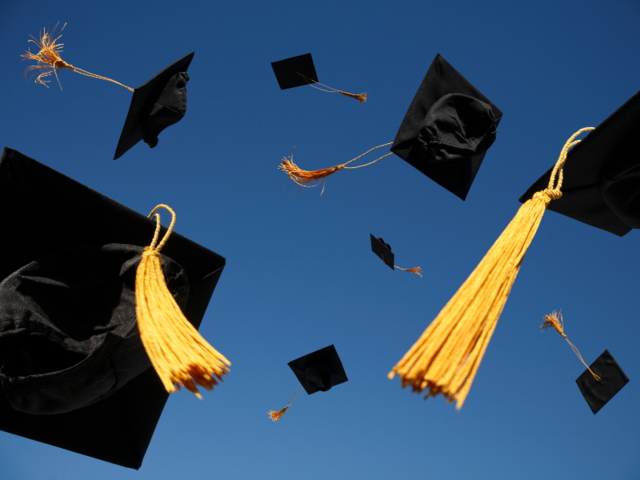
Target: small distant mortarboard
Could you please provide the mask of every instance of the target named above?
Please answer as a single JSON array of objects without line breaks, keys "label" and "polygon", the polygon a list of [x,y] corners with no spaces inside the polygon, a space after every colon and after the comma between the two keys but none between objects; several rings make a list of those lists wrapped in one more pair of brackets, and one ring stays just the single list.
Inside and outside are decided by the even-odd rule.
[{"label": "small distant mortarboard", "polygon": [[[592,411],[594,415],[617,394],[630,380],[607,349],[578,378],[576,382],[581,392]],[[599,377],[598,381],[591,372],[593,372]]]},{"label": "small distant mortarboard", "polygon": [[[634,95],[569,152],[564,169],[564,180],[562,188],[562,196],[549,205],[549,209],[594,227],[599,228],[620,236],[626,235],[631,229],[640,228],[640,150],[637,139],[640,122],[640,91]],[[532,197],[535,192],[545,188],[549,182],[553,167],[533,184],[520,199],[521,203]]]},{"label": "small distant mortarboard", "polygon": [[370,234],[371,246],[373,252],[388,266],[393,270],[397,269],[416,274],[422,277],[420,267],[416,267],[412,269],[407,269],[395,266],[394,259],[394,255],[391,250],[391,246],[385,242],[383,238],[377,238]]},{"label": "small distant mortarboard", "polygon": [[487,152],[496,139],[497,128],[503,113],[438,53],[429,68],[400,126],[394,142],[380,145],[349,161],[331,168],[312,171],[302,170],[293,163],[292,157],[283,159],[280,167],[299,187],[314,187],[309,183],[322,179],[342,169],[350,170],[373,164],[391,154],[385,155],[364,165],[353,167],[349,164],[378,148],[391,145],[391,151],[413,166],[425,175],[460,198],[465,200]]},{"label": "small distant mortarboard", "polygon": [[269,411],[268,414],[273,421],[278,421],[286,411],[292,404],[303,389],[310,395],[320,391],[326,392],[335,386],[348,381],[345,371],[334,345],[331,345],[306,355],[290,362],[288,364],[300,383],[300,385],[285,408],[279,411]]},{"label": "small distant mortarboard", "polygon": [[57,43],[61,36],[54,38],[55,32],[57,25],[48,33],[45,27],[38,40],[33,35],[31,40],[40,50],[36,53],[28,52],[21,57],[30,60],[36,60],[37,64],[29,66],[25,71],[25,76],[32,71],[40,72],[35,82],[46,86],[50,80],[44,80],[47,76],[56,75],[59,70],[67,68],[82,75],[115,83],[133,92],[132,100],[116,150],[114,160],[119,158],[142,139],[153,149],[158,143],[158,135],[166,128],[180,121],[185,115],[187,106],[186,93],[186,84],[189,80],[187,70],[194,55],[194,51],[174,62],[138,88],[134,89],[111,79],[85,71],[68,63],[61,58],[63,44]]},{"label": "small distant mortarboard", "polygon": [[630,381],[607,349],[592,365],[588,366],[584,361],[580,353],[573,343],[569,340],[564,332],[564,327],[562,313],[554,311],[551,315],[546,315],[543,323],[540,328],[543,330],[553,328],[558,331],[571,347],[574,352],[587,369],[583,373],[576,381],[580,390],[592,411],[595,414],[616,394]]},{"label": "small distant mortarboard", "polygon": [[210,390],[226,374],[228,361],[204,340],[197,331],[225,264],[224,258],[172,231],[175,219],[167,229],[149,219],[34,160],[7,147],[0,158],[0,217],[8,234],[0,235],[0,251],[9,252],[0,263],[0,430],[130,468],[139,468],[170,392],[182,386],[198,395],[198,385]]},{"label": "small distant mortarboard", "polygon": [[[354,94],[333,88],[319,83],[317,75],[311,54],[305,54],[289,58],[271,63],[275,76],[282,91],[283,90],[308,85],[325,92],[338,93],[356,99],[361,103],[366,102],[367,98],[367,93]],[[317,87],[318,84],[327,89]]]}]

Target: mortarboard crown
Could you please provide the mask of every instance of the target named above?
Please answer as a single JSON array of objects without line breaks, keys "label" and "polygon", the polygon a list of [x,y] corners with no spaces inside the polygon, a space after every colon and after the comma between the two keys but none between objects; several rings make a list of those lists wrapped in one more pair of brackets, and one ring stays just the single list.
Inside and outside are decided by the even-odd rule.
[{"label": "mortarboard crown", "polygon": [[[633,228],[640,228],[640,155],[637,143],[637,126],[640,122],[640,92],[638,92],[604,121],[578,145],[570,151],[564,170],[565,177],[562,197],[551,203],[549,209],[592,226],[605,230],[623,237]],[[532,197],[535,192],[545,188],[549,181],[551,169],[535,182],[519,200],[523,202]]]},{"label": "mortarboard crown", "polygon": [[[8,252],[0,266],[0,430],[131,468],[139,468],[168,396],[162,382],[150,364],[134,321],[139,303],[131,291],[137,280],[135,267],[148,252],[139,247],[148,244],[156,229],[153,221],[14,150],[5,148],[0,159],[0,214],[7,233],[0,236],[0,250]],[[163,251],[164,271],[169,287],[188,321],[198,328],[225,264],[224,258],[174,232]],[[43,205],[51,213],[43,215]]]},{"label": "mortarboard crown", "polygon": [[392,145],[391,151],[461,199],[465,200],[486,153],[495,140],[498,125],[503,113],[494,105],[442,57],[438,54],[433,61],[405,116],[393,143],[382,144],[347,162],[330,168],[311,171],[302,170],[290,159],[284,158],[280,167],[299,187],[312,187],[311,182],[324,179],[342,169],[351,170],[370,165],[391,154],[385,155],[367,164],[353,167],[347,166],[377,148]]},{"label": "mortarboard crown", "polygon": [[310,395],[319,391],[328,391],[334,386],[348,381],[345,371],[334,345],[331,345],[306,355],[290,362],[288,364],[300,383],[300,385],[285,408],[279,411],[273,411],[267,412],[273,421],[278,421],[295,400],[300,393],[302,388]]}]

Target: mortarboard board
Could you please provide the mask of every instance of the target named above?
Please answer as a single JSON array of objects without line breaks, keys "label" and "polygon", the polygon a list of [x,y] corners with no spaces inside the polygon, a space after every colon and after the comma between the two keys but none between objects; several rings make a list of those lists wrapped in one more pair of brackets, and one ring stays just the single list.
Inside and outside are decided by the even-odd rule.
[{"label": "mortarboard board", "polygon": [[384,238],[377,238],[370,234],[371,246],[373,252],[388,266],[394,271],[394,255],[391,250],[391,246],[384,242]]},{"label": "mortarboard board", "polygon": [[420,267],[416,267],[411,269],[407,269],[395,266],[394,259],[394,255],[391,250],[391,246],[385,242],[383,238],[377,238],[370,234],[371,246],[373,252],[388,266],[393,270],[397,269],[411,273],[417,274],[421,277]]},{"label": "mortarboard board", "polygon": [[345,370],[333,344],[329,346],[313,352],[290,362],[288,364],[300,383],[300,385],[290,400],[286,407],[279,411],[269,411],[268,414],[273,421],[278,421],[295,400],[300,393],[302,388],[310,395],[319,391],[328,392],[332,387],[348,381]]},{"label": "mortarboard board", "polygon": [[[87,273],[80,264],[88,258],[94,259],[92,280],[97,283],[88,298],[101,303],[94,308],[107,307],[109,298],[96,298],[95,289],[103,288],[112,294],[114,312],[104,317],[107,322],[114,317],[130,317],[130,306],[121,306],[122,301],[131,303],[131,294],[115,290],[129,284],[132,266],[141,254],[139,246],[148,244],[156,228],[153,221],[14,150],[5,148],[0,159],[0,215],[8,234],[0,236],[0,249],[9,253],[0,265],[1,330],[6,328],[7,309],[20,304],[17,300],[8,301],[21,277],[29,279],[38,268],[49,271],[39,287],[45,289],[39,296],[41,305],[49,301],[53,308],[68,308],[50,301],[48,289],[58,289],[63,296],[62,284],[71,275],[76,283]],[[129,318],[111,332],[87,315],[86,322],[91,323],[94,331],[72,329],[80,348],[100,346],[102,333],[106,343],[117,343],[119,337],[125,338],[118,346],[124,360],[129,346],[130,364],[143,372],[136,376],[137,371],[112,371],[91,355],[109,355],[108,351],[95,349],[83,360],[74,359],[83,369],[88,364],[89,381],[100,384],[99,375],[104,375],[103,399],[87,398],[87,390],[82,390],[84,397],[78,400],[84,407],[23,403],[28,408],[41,414],[37,415],[16,410],[12,405],[22,408],[15,394],[18,383],[11,385],[5,380],[15,366],[0,366],[2,389],[0,393],[0,430],[131,468],[139,468],[167,399],[168,395],[155,371],[140,364],[140,338],[132,342],[127,333],[138,335]],[[225,263],[224,258],[174,232],[163,251],[169,287],[173,290],[185,316],[195,327],[199,326]],[[123,276],[123,281],[106,282],[101,273],[114,270]],[[68,354],[58,365],[64,368],[74,361]],[[47,369],[56,368],[57,356],[53,354]],[[41,389],[40,394],[55,395],[55,381],[48,392]],[[59,395],[67,395],[65,384],[60,384]],[[2,348],[11,348],[3,335]],[[28,380],[19,378],[13,382],[29,384]],[[73,409],[64,413],[46,414],[68,409]],[[42,214],[44,205],[50,214]],[[43,337],[34,342],[46,343]],[[47,345],[52,350],[60,345]],[[112,368],[121,369],[122,362]],[[110,385],[110,374],[115,383]]]},{"label": "mortarboard board", "polygon": [[[361,103],[366,101],[367,93],[358,94],[354,94],[336,89],[319,83],[311,53],[306,54],[293,57],[271,63],[275,75],[279,85],[282,90],[308,85],[325,92],[335,93],[339,93],[349,97],[357,99]],[[326,90],[318,87],[314,84],[321,85],[329,90]]]},{"label": "mortarboard board", "polygon": [[[605,230],[623,237],[633,228],[640,228],[640,152],[636,142],[637,126],[640,122],[640,92],[638,92],[603,122],[569,153],[564,170],[565,179],[562,188],[563,196],[551,203],[549,209],[592,226]],[[519,200],[523,202],[531,198],[535,192],[545,188],[550,181],[551,169],[535,182]]]},{"label": "mortarboard board", "polygon": [[29,66],[25,71],[25,79],[28,72],[35,71],[40,73],[34,82],[47,86],[48,81],[44,78],[54,75],[61,69],[69,69],[82,75],[115,83],[133,92],[130,108],[119,140],[114,159],[117,159],[141,140],[145,141],[152,149],[157,145],[159,132],[183,119],[186,112],[186,84],[190,79],[186,72],[193,57],[193,52],[174,62],[144,84],[135,90],[114,80],[85,71],[68,63],[61,58],[63,44],[56,43],[62,35],[53,38],[58,24],[51,31],[47,32],[46,28],[41,32],[38,39],[32,36],[32,41],[40,50],[35,54],[28,50],[22,57],[29,60],[36,60],[37,64]]},{"label": "mortarboard board", "polygon": [[433,61],[416,94],[402,122],[393,144],[390,150],[437,183],[464,200],[467,195],[487,151],[496,138],[497,127],[502,117],[502,112],[438,53]]},{"label": "mortarboard board", "polygon": [[119,158],[142,139],[153,149],[158,143],[158,133],[181,120],[184,116],[187,108],[186,85],[189,79],[187,71],[195,52],[191,52],[167,67],[141,86],[134,90],[130,106],[115,154],[114,160]]},{"label": "mortarboard board", "polygon": [[372,151],[383,146],[392,145],[391,151],[443,187],[465,200],[486,153],[496,138],[497,127],[502,117],[502,112],[494,105],[442,57],[438,54],[433,61],[408,110],[393,142],[380,145],[345,163],[330,168],[311,171],[301,170],[292,160],[285,157],[279,167],[297,184],[303,187],[313,187],[308,183],[323,179],[343,169],[352,170],[373,164],[391,154],[385,155],[367,164],[354,167],[346,166]]},{"label": "mortarboard board", "polygon": [[[629,379],[608,350],[605,350],[576,380],[577,385],[592,411],[594,415],[625,386],[629,381]],[[592,370],[600,379],[596,380],[591,372]]]},{"label": "mortarboard board", "polygon": [[309,395],[319,391],[329,391],[332,387],[348,381],[345,371],[334,345],[326,347],[287,363],[298,379],[300,383]]}]

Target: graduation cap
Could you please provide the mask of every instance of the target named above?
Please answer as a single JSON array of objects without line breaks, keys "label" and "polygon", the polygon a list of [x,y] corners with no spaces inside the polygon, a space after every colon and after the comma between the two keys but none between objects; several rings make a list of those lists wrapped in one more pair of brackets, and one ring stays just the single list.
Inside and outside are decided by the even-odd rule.
[{"label": "graduation cap", "polygon": [[[603,122],[569,153],[564,171],[565,177],[562,197],[550,204],[549,209],[592,226],[624,237],[632,228],[640,228],[640,151],[637,145],[637,126],[640,122],[640,92],[638,92]],[[528,200],[536,192],[548,184],[552,169],[550,169],[528,189],[520,199],[520,203]]]},{"label": "graduation cap", "polygon": [[25,76],[32,71],[40,72],[35,82],[48,87],[46,78],[54,74],[59,81],[57,74],[59,70],[67,68],[82,75],[115,83],[133,92],[131,104],[117,147],[114,160],[119,158],[142,139],[153,149],[157,144],[160,132],[181,120],[186,112],[186,87],[189,77],[186,72],[193,57],[194,51],[171,64],[151,79],[138,88],[134,89],[109,78],[94,74],[69,64],[60,57],[63,47],[58,41],[61,36],[54,37],[58,23],[50,33],[45,28],[37,40],[33,35],[31,41],[40,49],[36,54],[28,51],[22,57],[29,60],[36,60],[37,64],[29,66],[25,71]]},{"label": "graduation cap", "polygon": [[[200,372],[201,351],[191,351],[187,370],[157,354],[150,342],[173,350],[177,328],[189,343],[199,341],[207,352],[213,350],[196,332],[225,264],[224,258],[182,236],[167,229],[149,219],[14,150],[5,148],[0,159],[0,216],[9,235],[0,235],[0,250],[7,252],[0,266],[0,430],[131,468],[139,468],[167,399],[167,390],[182,386],[197,392],[196,384],[211,388],[223,370],[209,362]],[[151,366],[169,371],[157,373]]]},{"label": "graduation cap", "polygon": [[[319,83],[317,75],[311,54],[305,54],[271,63],[275,75],[281,90],[293,88],[306,85],[309,85],[319,90],[332,93],[339,93],[346,96],[357,99],[360,103],[366,102],[367,98],[367,93],[354,94],[336,89]],[[325,89],[315,86],[320,85],[326,88]]]},{"label": "graduation cap", "polygon": [[399,267],[395,266],[394,261],[394,255],[391,250],[391,246],[385,242],[383,238],[377,238],[370,234],[371,246],[373,252],[388,266],[393,270],[397,269],[416,274],[422,277],[420,270],[420,266],[412,269],[406,269]]},{"label": "graduation cap", "polygon": [[532,198],[522,205],[512,220],[475,269],[418,340],[387,375],[391,380],[397,373],[402,381],[402,387],[411,386],[412,391],[418,393],[426,392],[425,398],[442,394],[448,402],[457,401],[457,409],[461,408],[466,398],[526,253],[549,203],[562,196],[563,168],[569,149],[581,142],[575,138],[584,132],[594,130],[590,127],[580,130],[570,137],[562,149],[547,188],[535,193]]},{"label": "graduation cap", "polygon": [[[630,380],[607,349],[588,368],[576,381],[577,385],[592,411],[595,414],[625,386]],[[594,378],[596,375],[599,379]]]},{"label": "graduation cap", "polygon": [[305,171],[293,163],[293,154],[290,159],[284,158],[280,167],[296,183],[302,187],[311,187],[310,183],[322,179],[340,170],[360,168],[375,163],[388,155],[379,158],[367,164],[354,167],[347,166],[377,148],[392,144],[391,151],[464,201],[488,150],[495,140],[498,125],[503,113],[438,53],[429,68],[401,124],[394,141],[378,146],[347,162],[328,169]]},{"label": "graduation cap", "polygon": [[268,414],[273,421],[278,421],[295,400],[303,389],[310,395],[319,391],[328,392],[332,387],[348,381],[345,371],[334,345],[331,345],[306,355],[290,362],[288,364],[300,383],[300,385],[285,408],[279,411],[269,411]]}]

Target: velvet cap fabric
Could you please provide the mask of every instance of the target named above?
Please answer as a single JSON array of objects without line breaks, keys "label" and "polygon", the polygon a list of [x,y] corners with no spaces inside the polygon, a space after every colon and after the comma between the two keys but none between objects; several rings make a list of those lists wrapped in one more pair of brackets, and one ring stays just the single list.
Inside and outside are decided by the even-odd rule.
[{"label": "velvet cap fabric", "polygon": [[119,158],[140,141],[144,140],[152,149],[158,144],[158,135],[166,128],[180,121],[185,115],[187,106],[186,87],[189,77],[186,72],[194,55],[193,51],[164,69],[144,84],[134,90],[130,106],[116,150],[114,160]]},{"label": "velvet cap fabric", "polygon": [[311,53],[306,54],[271,63],[275,75],[281,90],[307,85],[309,81],[297,73],[299,73],[318,83],[318,79]]},{"label": "velvet cap fabric", "polygon": [[[631,229],[640,228],[640,150],[637,139],[638,124],[640,126],[640,92],[637,92],[568,153],[564,168],[564,178],[562,188],[562,197],[549,203],[547,209],[564,215],[586,224],[620,236],[626,235]],[[520,202],[524,202],[532,197],[536,192],[547,188],[553,166],[529,188],[525,194],[520,197]]]},{"label": "velvet cap fabric", "polygon": [[498,125],[503,113],[438,53],[431,64],[402,122],[392,146],[390,150],[416,168],[425,175],[463,200],[465,200],[486,153],[495,140]]},{"label": "velvet cap fabric", "polygon": [[[142,258],[143,247],[109,244],[100,246],[74,248],[53,252],[35,260],[15,272],[0,283],[0,387],[12,408],[25,413],[48,415],[69,412],[107,398],[152,365],[142,344],[137,326],[135,294],[136,269]],[[187,304],[189,286],[184,269],[163,255],[163,271],[169,290],[182,309]]]},{"label": "velvet cap fabric", "polygon": [[576,381],[577,385],[592,411],[594,415],[617,394],[630,380],[607,349],[590,366],[591,370],[600,377],[600,382],[595,379],[589,370],[585,370]]},{"label": "velvet cap fabric", "polygon": [[385,243],[383,238],[377,238],[370,234],[371,246],[373,252],[388,266],[393,270],[395,270],[394,255],[391,250],[391,246]]},{"label": "velvet cap fabric", "polygon": [[[9,252],[0,263],[0,282],[35,260],[56,251],[109,244],[149,246],[155,230],[155,221],[128,208],[44,165],[10,148],[5,148],[0,157],[0,213],[5,231],[12,234],[0,235],[0,251]],[[0,430],[52,445],[130,468],[139,469],[168,396],[154,369],[148,368],[110,396],[91,405],[68,412],[50,415],[32,415],[13,409],[4,393],[0,390]],[[197,328],[200,324],[225,264],[224,258],[173,231],[161,253],[183,267],[189,282],[189,296],[183,309],[186,318]],[[167,231],[163,226],[161,236]]]},{"label": "velvet cap fabric", "polygon": [[332,387],[348,381],[345,371],[334,345],[329,346],[306,355],[290,362],[288,364],[296,376],[302,386],[309,395],[321,391],[329,391]]}]

